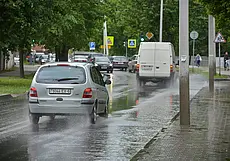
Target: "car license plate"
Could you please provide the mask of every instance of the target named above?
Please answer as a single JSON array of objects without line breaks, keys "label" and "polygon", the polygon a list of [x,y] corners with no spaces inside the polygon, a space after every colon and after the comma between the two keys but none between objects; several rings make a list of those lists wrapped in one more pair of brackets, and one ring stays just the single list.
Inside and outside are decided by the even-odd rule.
[{"label": "car license plate", "polygon": [[102,66],[101,69],[107,69],[107,66]]},{"label": "car license plate", "polygon": [[49,89],[49,94],[71,94],[71,89],[55,89],[51,88],[53,89]]},{"label": "car license plate", "polygon": [[117,63],[119,64],[123,64],[123,62],[119,62],[121,63]]},{"label": "car license plate", "polygon": [[146,65],[144,65],[140,68],[143,70],[151,71],[153,67],[154,66],[148,65],[150,66]]}]

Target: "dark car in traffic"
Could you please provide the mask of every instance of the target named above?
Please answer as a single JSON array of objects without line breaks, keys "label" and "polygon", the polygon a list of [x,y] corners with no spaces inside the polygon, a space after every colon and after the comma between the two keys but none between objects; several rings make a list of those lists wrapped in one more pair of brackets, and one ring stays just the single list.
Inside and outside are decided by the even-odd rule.
[{"label": "dark car in traffic", "polygon": [[109,59],[108,57],[104,56],[105,57],[100,56],[98,57],[94,57],[94,63],[96,67],[97,67],[99,71],[107,71],[107,73],[113,73],[113,65]]},{"label": "dark car in traffic", "polygon": [[114,56],[110,59],[112,59],[113,67],[114,68],[115,68],[127,71],[128,65],[128,59],[124,56]]}]

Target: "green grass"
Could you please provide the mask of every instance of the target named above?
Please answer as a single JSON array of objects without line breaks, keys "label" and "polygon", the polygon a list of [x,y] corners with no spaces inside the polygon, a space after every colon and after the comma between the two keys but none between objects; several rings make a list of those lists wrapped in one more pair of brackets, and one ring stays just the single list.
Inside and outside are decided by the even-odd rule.
[{"label": "green grass", "polygon": [[0,94],[20,94],[25,92],[28,91],[33,77],[33,74],[29,74],[31,75],[27,75],[26,74],[25,79],[17,77],[6,77],[0,78]]},{"label": "green grass", "polygon": [[[205,71],[199,68],[193,68],[195,69],[190,68],[189,71],[191,73],[200,74],[206,77],[207,78],[209,78],[209,72],[207,71]],[[216,74],[215,76],[214,74],[214,79],[225,79],[230,77],[226,75],[222,75]]]}]

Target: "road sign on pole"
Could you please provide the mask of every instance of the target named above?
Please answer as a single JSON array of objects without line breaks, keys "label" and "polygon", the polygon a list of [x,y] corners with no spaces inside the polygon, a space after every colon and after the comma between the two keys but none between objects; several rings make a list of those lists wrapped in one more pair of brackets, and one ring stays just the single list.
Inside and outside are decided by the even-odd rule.
[{"label": "road sign on pole", "polygon": [[[196,31],[192,31],[190,34],[190,38],[193,39],[193,59],[194,59],[195,51],[195,41],[198,37],[198,33]],[[192,71],[194,71],[194,60],[192,62]]]},{"label": "road sign on pole", "polygon": [[95,46],[96,46],[95,42],[90,42],[89,44],[90,50],[95,50]]},{"label": "road sign on pole", "polygon": [[153,33],[152,32],[148,32],[147,31],[146,36],[149,40],[153,37]]},{"label": "road sign on pole", "polygon": [[136,39],[128,39],[128,48],[136,48]]},{"label": "road sign on pole", "polygon": [[214,41],[214,42],[219,44],[219,75],[221,75],[221,66],[220,53],[220,46],[221,48],[220,43],[225,43],[226,41],[223,36],[222,36],[220,32],[218,32],[218,33]]}]

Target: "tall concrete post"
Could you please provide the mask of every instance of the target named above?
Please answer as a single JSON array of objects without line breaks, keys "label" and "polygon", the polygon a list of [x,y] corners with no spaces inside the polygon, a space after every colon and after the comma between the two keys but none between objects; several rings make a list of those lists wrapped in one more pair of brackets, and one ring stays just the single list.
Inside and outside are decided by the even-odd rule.
[{"label": "tall concrete post", "polygon": [[[214,73],[216,76],[216,43],[212,44],[214,45],[214,60],[213,58],[214,66]],[[213,38],[215,38],[216,34],[215,27],[215,19],[213,16],[213,31],[212,35],[213,33]],[[214,40],[215,39],[213,39],[213,40]]]},{"label": "tall concrete post", "polygon": [[179,53],[180,61],[179,65],[180,77],[180,123],[182,125],[190,125],[190,113],[189,84],[189,0],[180,0],[179,3]]},{"label": "tall concrete post", "polygon": [[215,45],[214,41],[215,37],[215,33],[214,28],[215,28],[214,17],[211,15],[209,15],[208,22],[209,28],[208,26],[209,30],[209,37],[208,41],[209,49],[209,91],[212,92],[214,91],[214,77],[215,73],[214,66],[214,61],[216,58],[216,53],[214,53],[215,51]]}]

